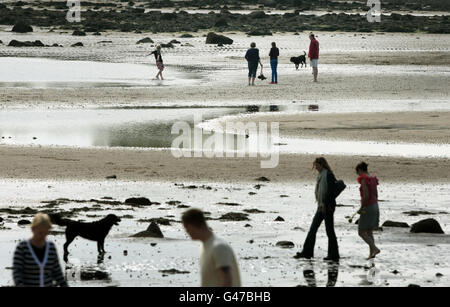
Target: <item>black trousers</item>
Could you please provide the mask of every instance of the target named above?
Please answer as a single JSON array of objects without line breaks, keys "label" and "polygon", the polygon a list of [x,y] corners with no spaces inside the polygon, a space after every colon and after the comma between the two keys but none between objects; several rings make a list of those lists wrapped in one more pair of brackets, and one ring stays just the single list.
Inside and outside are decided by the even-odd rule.
[{"label": "black trousers", "polygon": [[302,253],[309,257],[314,257],[314,250],[317,232],[323,220],[325,220],[326,231],[328,238],[328,257],[335,259],[339,259],[339,253],[337,239],[334,228],[334,210],[328,209],[325,213],[317,211],[313,219],[311,226],[304,244]]}]

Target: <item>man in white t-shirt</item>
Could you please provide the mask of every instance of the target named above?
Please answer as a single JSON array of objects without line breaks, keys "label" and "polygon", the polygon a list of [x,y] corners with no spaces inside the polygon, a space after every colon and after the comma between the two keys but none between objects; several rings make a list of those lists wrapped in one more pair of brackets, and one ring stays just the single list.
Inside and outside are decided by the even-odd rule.
[{"label": "man in white t-shirt", "polygon": [[230,245],[225,241],[215,236],[207,224],[203,212],[197,209],[190,209],[183,214],[182,221],[186,231],[193,240],[200,240],[204,244],[200,258],[201,274],[201,287],[240,287],[241,283],[239,270],[235,255]]}]

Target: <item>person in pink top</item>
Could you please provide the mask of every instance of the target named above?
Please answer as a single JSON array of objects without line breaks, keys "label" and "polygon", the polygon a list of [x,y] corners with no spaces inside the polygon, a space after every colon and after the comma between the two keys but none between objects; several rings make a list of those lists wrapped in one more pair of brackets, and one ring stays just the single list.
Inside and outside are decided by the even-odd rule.
[{"label": "person in pink top", "polygon": [[311,42],[310,43],[309,51],[308,56],[309,57],[311,62],[311,66],[313,70],[314,82],[317,82],[318,70],[319,49],[319,43],[312,32],[309,37]]},{"label": "person in pink top", "polygon": [[362,162],[356,166],[356,172],[359,176],[357,180],[360,185],[361,207],[359,211],[360,217],[358,225],[359,231],[359,236],[369,245],[370,251],[368,259],[376,258],[374,257],[380,253],[380,249],[375,245],[375,240],[372,232],[379,227],[379,217],[378,194],[377,187],[379,183],[378,178],[369,174],[368,171],[368,163]]}]

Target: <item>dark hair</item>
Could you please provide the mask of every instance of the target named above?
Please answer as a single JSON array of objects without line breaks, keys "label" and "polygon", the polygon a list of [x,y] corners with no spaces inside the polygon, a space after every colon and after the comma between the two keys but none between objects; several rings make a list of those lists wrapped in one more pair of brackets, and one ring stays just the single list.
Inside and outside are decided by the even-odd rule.
[{"label": "dark hair", "polygon": [[252,42],[250,46],[253,48],[256,47],[256,43],[254,42]]},{"label": "dark hair", "polygon": [[312,33],[310,33],[310,36],[313,38],[315,38],[315,35]]},{"label": "dark hair", "polygon": [[330,166],[329,165],[327,161],[324,157],[318,157],[318,159],[317,157],[313,163],[313,169],[315,164],[319,164],[324,168],[331,172],[332,171]]},{"label": "dark hair", "polygon": [[274,42],[272,42],[272,46],[275,47],[276,47],[276,43]]},{"label": "dark hair", "polygon": [[198,209],[190,209],[185,212],[184,212],[182,216],[182,220],[183,224],[187,224],[192,225],[199,228],[207,226],[205,217],[202,211]]},{"label": "dark hair", "polygon": [[367,172],[368,170],[368,164],[364,162],[360,162],[356,167],[355,169],[356,171],[360,170],[364,172]]}]

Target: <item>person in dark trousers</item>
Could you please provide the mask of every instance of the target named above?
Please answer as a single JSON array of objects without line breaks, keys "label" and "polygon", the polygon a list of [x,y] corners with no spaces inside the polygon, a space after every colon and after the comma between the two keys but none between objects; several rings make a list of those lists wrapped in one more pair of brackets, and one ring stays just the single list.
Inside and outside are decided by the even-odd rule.
[{"label": "person in dark trousers", "polygon": [[279,50],[276,46],[276,42],[272,42],[272,47],[269,54],[272,73],[272,82],[271,80],[270,84],[277,84],[278,82],[278,75],[277,70],[278,64]]},{"label": "person in dark trousers", "polygon": [[20,242],[17,246],[14,254],[13,263],[13,278],[15,286],[20,287],[50,287],[57,286],[66,287],[68,286],[61,269],[56,248],[54,244],[46,240],[46,238],[52,225],[49,216],[45,214],[39,213],[33,219],[31,227],[33,235],[31,239]]},{"label": "person in dark trousers", "polygon": [[318,73],[318,69],[319,49],[319,43],[312,32],[309,37],[311,42],[310,43],[309,51],[308,58],[309,56],[311,62],[311,66],[313,70],[314,82],[317,82]]},{"label": "person in dark trousers", "polygon": [[263,68],[263,66],[260,59],[259,53],[259,49],[256,48],[256,43],[252,42],[251,44],[251,48],[247,50],[245,57],[248,63],[248,67],[249,71],[248,78],[249,84],[248,82],[249,87],[250,85],[254,86],[255,84],[256,75],[258,66],[258,62]]},{"label": "person in dark trousers", "polygon": [[326,231],[328,238],[328,256],[323,260],[338,261],[340,257],[339,255],[338,244],[334,228],[334,214],[336,203],[334,192],[336,179],[328,163],[325,158],[321,157],[314,161],[313,166],[318,172],[315,194],[318,207],[306,239],[303,246],[303,250],[295,255],[294,258],[298,259],[302,258],[311,259],[314,255],[314,248],[316,239],[316,235],[321,223],[325,220]]}]

